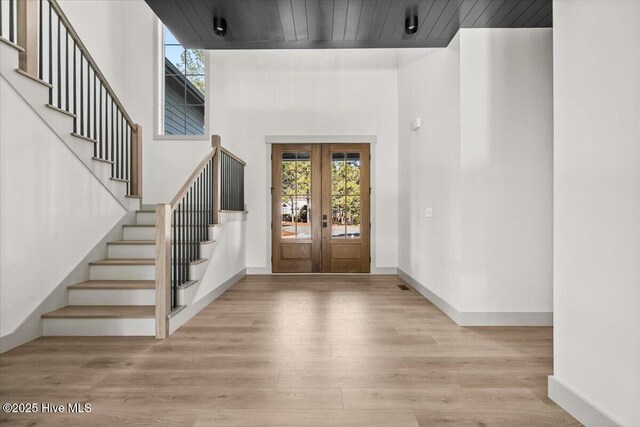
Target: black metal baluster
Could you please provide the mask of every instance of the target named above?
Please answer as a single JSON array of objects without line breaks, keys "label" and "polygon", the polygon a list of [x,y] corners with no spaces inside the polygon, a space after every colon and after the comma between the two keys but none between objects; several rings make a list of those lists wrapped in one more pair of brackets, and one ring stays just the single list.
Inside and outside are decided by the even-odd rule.
[{"label": "black metal baluster", "polygon": [[97,116],[97,76],[95,72],[93,74],[93,131],[93,139],[97,141],[98,137],[97,132],[98,127]]},{"label": "black metal baluster", "polygon": [[124,117],[121,111],[120,113],[120,159],[119,157],[120,165],[120,178],[124,180],[124,151],[125,147],[124,140]]},{"label": "black metal baluster", "polygon": [[190,264],[193,259],[192,240],[192,230],[193,222],[192,218],[193,208],[192,191],[192,187],[187,193],[187,208],[188,206],[187,215],[187,220],[186,222],[187,226],[186,230],[187,236],[187,246],[188,254],[187,259],[189,264],[188,267],[188,273],[187,280],[191,280],[190,269]]},{"label": "black metal baluster", "polygon": [[104,131],[105,135],[104,140],[100,148],[104,150],[102,158],[107,159],[109,155],[109,137],[110,139],[109,126],[110,121],[109,118],[109,102],[110,96],[108,92],[107,92],[105,87],[105,98],[104,121],[105,119],[104,127]]},{"label": "black metal baluster", "polygon": [[198,177],[197,182],[197,188],[196,197],[197,203],[196,220],[197,224],[196,233],[197,239],[196,237],[198,259],[200,257],[200,242],[204,241],[203,236],[203,223],[201,211],[202,209],[202,201],[201,196],[202,186],[202,182],[201,180],[203,171],[201,170]]},{"label": "black metal baluster", "polygon": [[69,90],[69,34],[67,29],[65,27],[65,101],[66,111],[71,111],[69,100],[70,91]]},{"label": "black metal baluster", "polygon": [[78,128],[77,121],[78,123],[77,110],[77,76],[76,57],[76,53],[77,47],[74,39],[73,48],[73,101],[74,105],[73,106],[73,112],[75,116],[74,119],[74,133],[78,134]]},{"label": "black metal baluster", "polygon": [[58,108],[62,108],[62,84],[61,61],[61,21],[60,17],[56,15],[58,19],[58,23],[57,30],[58,28],[57,37],[57,52],[56,50],[57,58],[57,79],[58,83],[57,94],[57,104]]},{"label": "black metal baluster", "polygon": [[49,78],[48,82],[52,85],[49,90],[49,104],[53,106],[53,67],[52,60],[53,56],[52,47],[52,8],[49,4],[49,12],[48,16],[49,22],[48,32],[49,38],[48,42],[49,44]]},{"label": "black metal baluster", "polygon": [[130,164],[130,144],[131,128],[126,121],[125,138],[125,158],[124,162],[125,174],[125,178],[127,181],[127,194],[130,194],[130,174],[129,170]]},{"label": "black metal baluster", "polygon": [[178,209],[178,246],[179,251],[177,262],[178,262],[179,276],[178,281],[176,285],[178,286],[182,284],[184,279],[184,271],[183,262],[184,252],[183,248],[184,242],[184,231],[182,225],[184,219],[183,216],[183,212],[184,200],[179,203]]},{"label": "black metal baluster", "polygon": [[172,227],[171,232],[172,238],[170,248],[171,246],[171,291],[171,308],[174,309],[176,304],[175,285],[177,281],[175,264],[176,242],[176,217],[175,211],[172,213],[171,220]]},{"label": "black metal baluster", "polygon": [[215,211],[218,210],[218,199],[216,196],[216,191],[217,189],[213,187],[213,183],[215,182],[216,178],[213,174],[215,172],[215,168],[213,162],[217,162],[220,157],[220,151],[218,151],[215,158],[211,160],[211,220],[212,224],[215,215]]},{"label": "black metal baluster", "polygon": [[79,77],[80,99],[79,97],[80,109],[80,117],[79,115],[80,127],[79,134],[84,136],[84,96],[83,89],[84,91],[83,78],[83,63],[84,57],[80,49],[80,56],[79,60],[80,64]]},{"label": "black metal baluster", "polygon": [[86,115],[87,127],[87,133],[83,136],[90,137],[91,135],[91,96],[90,92],[91,88],[90,78],[91,72],[91,68],[89,60],[87,58],[87,72],[86,81],[87,85],[86,89],[87,95]]},{"label": "black metal baluster", "polygon": [[206,170],[208,162],[201,173],[200,178],[200,221],[202,225],[201,232],[201,238],[203,242],[208,240],[208,223],[206,222],[205,203],[206,195],[205,191],[206,185]]},{"label": "black metal baluster", "polygon": [[115,140],[114,149],[115,147],[114,156],[114,177],[119,178],[119,164],[120,142],[120,132],[119,109],[117,105],[115,107]]},{"label": "black metal baluster", "polygon": [[[39,39],[39,46],[38,51],[39,59],[38,63],[39,73],[38,77],[43,81],[43,53],[44,49],[43,40],[43,18],[44,14],[43,9],[43,0],[40,0],[39,17],[39,31],[38,35]],[[0,13],[0,34],[1,32],[1,23],[2,19]],[[1,6],[0,9],[1,11]]]},{"label": "black metal baluster", "polygon": [[188,262],[188,273],[187,280],[191,280],[190,273],[190,264],[193,259],[192,242],[192,227],[193,223],[192,216],[193,209],[192,202],[192,189],[189,189],[186,196],[187,198],[187,205],[188,209],[187,213],[188,217],[186,230],[187,238],[187,244],[188,254],[187,258]]},{"label": "black metal baluster", "polygon": [[[114,102],[112,98],[111,99],[111,140],[110,155],[109,160],[114,161],[114,126],[115,122],[114,111]],[[114,167],[112,162],[112,165],[111,176],[114,176]]]},{"label": "black metal baluster", "polygon": [[103,154],[103,147],[102,145],[104,140],[103,129],[104,116],[103,105],[103,93],[104,89],[103,84],[101,79],[100,84],[99,89],[100,87],[99,102],[99,118],[100,116],[99,125],[99,136],[98,140],[96,144],[98,148],[99,153],[97,157],[102,158]]},{"label": "black metal baluster", "polygon": [[13,0],[9,0],[9,39],[12,43],[13,42],[15,41],[14,36],[14,21],[13,17],[14,13],[14,9]]}]

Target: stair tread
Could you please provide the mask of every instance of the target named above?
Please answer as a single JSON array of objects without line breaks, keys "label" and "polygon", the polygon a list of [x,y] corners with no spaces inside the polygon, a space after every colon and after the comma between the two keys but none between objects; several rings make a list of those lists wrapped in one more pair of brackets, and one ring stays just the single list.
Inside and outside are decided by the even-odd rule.
[{"label": "stair tread", "polygon": [[155,224],[123,224],[123,227],[128,227],[126,228],[133,227],[141,227],[150,228],[155,227]]},{"label": "stair tread", "polygon": [[155,245],[155,240],[115,240],[117,241],[113,241],[106,243],[109,245]]},{"label": "stair tread", "polygon": [[90,265],[155,265],[155,258],[109,258],[111,259],[106,259],[95,261],[90,263]]},{"label": "stair tread", "polygon": [[42,319],[62,319],[69,318],[88,319],[92,318],[96,319],[117,318],[155,318],[155,306],[151,305],[138,305],[140,306],[126,305],[119,306],[115,305],[71,305],[42,315]]},{"label": "stair tread", "polygon": [[69,286],[70,289],[91,289],[95,290],[104,289],[155,289],[155,280],[90,280]]}]

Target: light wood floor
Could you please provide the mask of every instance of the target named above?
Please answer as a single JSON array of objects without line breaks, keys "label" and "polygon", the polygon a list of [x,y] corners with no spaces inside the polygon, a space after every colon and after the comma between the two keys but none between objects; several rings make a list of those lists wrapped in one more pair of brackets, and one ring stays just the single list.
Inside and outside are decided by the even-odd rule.
[{"label": "light wood floor", "polygon": [[552,373],[552,328],[461,328],[415,291],[398,289],[403,282],[395,276],[250,276],[242,280],[164,342],[149,338],[41,338],[0,356],[0,401],[5,402],[91,402],[91,414],[0,414],[0,425],[74,425],[225,426],[229,425],[398,426],[540,426],[581,425],[547,398],[547,376]]}]

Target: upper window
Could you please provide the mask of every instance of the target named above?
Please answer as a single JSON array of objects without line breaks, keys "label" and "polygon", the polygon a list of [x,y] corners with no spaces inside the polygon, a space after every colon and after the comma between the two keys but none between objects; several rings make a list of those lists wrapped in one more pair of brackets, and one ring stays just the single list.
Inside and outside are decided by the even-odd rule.
[{"label": "upper window", "polygon": [[163,124],[162,129],[165,135],[205,135],[205,51],[200,49],[184,49],[167,27],[163,26],[164,73],[163,110]]}]

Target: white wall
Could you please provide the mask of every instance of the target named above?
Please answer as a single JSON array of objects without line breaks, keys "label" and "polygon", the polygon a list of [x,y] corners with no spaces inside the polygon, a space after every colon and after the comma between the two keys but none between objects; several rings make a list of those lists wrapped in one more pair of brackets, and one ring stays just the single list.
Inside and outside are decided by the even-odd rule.
[{"label": "white wall", "polygon": [[[463,29],[445,50],[420,50],[400,53],[399,80],[399,185],[400,201],[399,268],[453,310],[455,319],[464,324],[547,324],[551,321],[552,299],[552,40],[550,29]],[[409,129],[410,120],[420,117],[423,125],[417,132]],[[433,207],[433,218],[426,218],[425,207]]]},{"label": "white wall", "polygon": [[264,143],[266,135],[377,135],[377,143],[372,146],[374,161],[371,179],[373,189],[372,208],[373,226],[372,241],[373,253],[372,270],[388,267],[393,270],[396,266],[397,200],[397,161],[397,67],[396,52],[388,50],[264,50],[260,51],[213,51],[210,56],[211,78],[211,94],[210,103],[213,107],[210,129],[221,135],[223,144],[247,161],[246,202],[250,211],[247,223],[247,265],[250,271],[264,271],[270,268],[271,239],[270,234],[270,146]]},{"label": "white wall", "polygon": [[553,120],[552,29],[464,29],[460,35],[461,127],[461,227],[462,245],[461,278],[463,285],[461,308],[464,312],[552,312]]},{"label": "white wall", "polygon": [[[398,74],[398,165],[399,223],[403,225],[398,229],[398,267],[449,303],[458,306],[461,299],[460,262],[460,69],[459,36],[456,36],[447,49],[414,49],[400,51]],[[410,121],[421,117],[421,128],[415,131],[411,130]],[[425,218],[425,207],[434,208],[434,218]]]},{"label": "white wall", "polygon": [[91,172],[40,118],[4,78],[0,77],[0,217],[0,334],[3,338],[15,331],[77,265],[114,225],[125,215],[126,211]]},{"label": "white wall", "polygon": [[555,123],[554,206],[554,377],[568,389],[625,426],[640,426],[640,77],[640,2],[633,0],[575,0],[570,2],[554,1],[554,119]]},{"label": "white wall", "polygon": [[206,297],[239,272],[245,269],[246,265],[246,219],[233,218],[234,214],[225,214],[221,214],[224,227],[222,234],[217,240],[216,247],[203,277],[201,283],[197,284],[198,289],[193,302],[196,303]]}]

